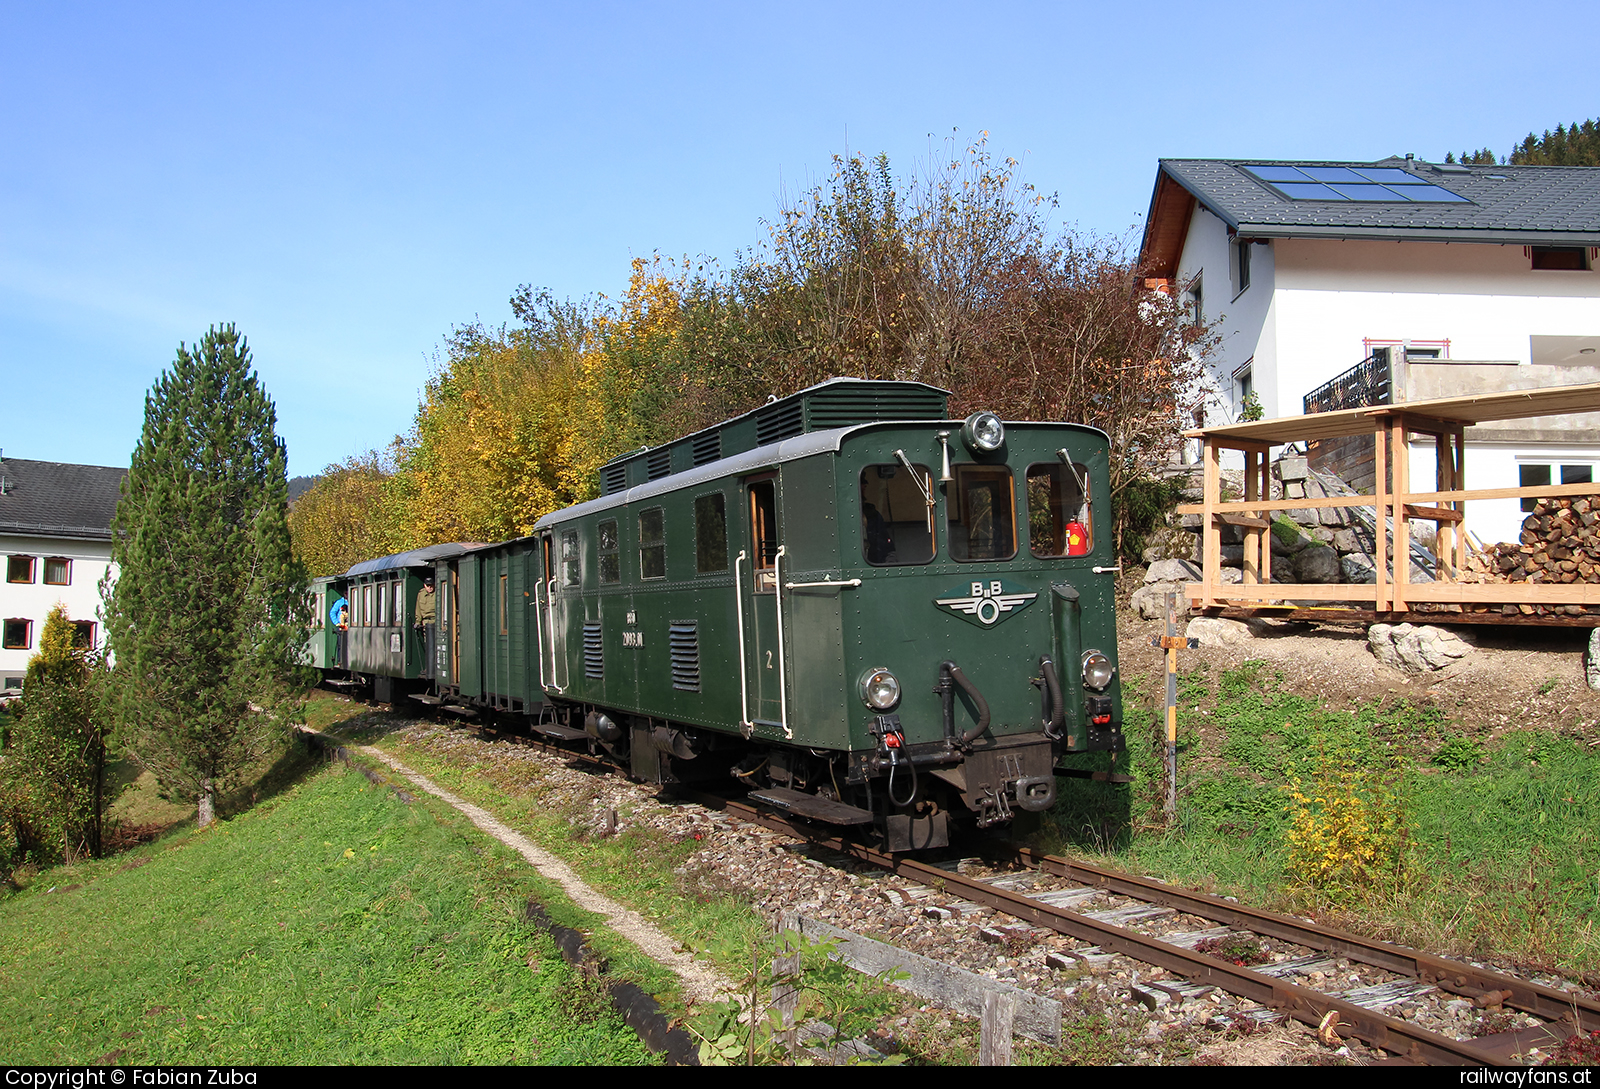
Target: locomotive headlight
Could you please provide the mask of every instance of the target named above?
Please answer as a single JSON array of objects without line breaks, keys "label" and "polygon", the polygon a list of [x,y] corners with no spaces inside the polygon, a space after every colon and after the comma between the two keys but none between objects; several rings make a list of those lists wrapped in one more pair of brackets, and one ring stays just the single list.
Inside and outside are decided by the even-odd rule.
[{"label": "locomotive headlight", "polygon": [[859,690],[862,701],[868,708],[881,713],[890,711],[900,703],[901,687],[897,678],[887,668],[876,668],[868,671],[863,675],[859,683]]},{"label": "locomotive headlight", "polygon": [[1004,443],[1005,433],[1003,424],[998,416],[991,412],[978,412],[967,418],[963,428],[963,440],[975,452],[991,453],[999,449]]},{"label": "locomotive headlight", "polygon": [[1097,650],[1090,650],[1083,653],[1082,664],[1083,683],[1086,687],[1096,690],[1103,690],[1110,684],[1115,672],[1115,667],[1105,655]]}]

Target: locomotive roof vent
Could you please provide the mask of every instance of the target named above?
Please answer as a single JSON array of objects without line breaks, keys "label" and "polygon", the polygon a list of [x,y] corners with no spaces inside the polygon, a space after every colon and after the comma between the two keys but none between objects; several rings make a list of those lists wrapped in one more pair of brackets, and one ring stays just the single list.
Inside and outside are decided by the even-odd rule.
[{"label": "locomotive roof vent", "polygon": [[[633,451],[615,458],[601,468],[601,494],[608,495],[670,474],[673,470],[708,464],[717,460],[806,433],[891,420],[946,420],[949,392],[924,383],[840,378],[833,378],[783,398],[772,400],[752,411],[654,449]],[[685,448],[681,454],[671,455],[679,447]]]}]

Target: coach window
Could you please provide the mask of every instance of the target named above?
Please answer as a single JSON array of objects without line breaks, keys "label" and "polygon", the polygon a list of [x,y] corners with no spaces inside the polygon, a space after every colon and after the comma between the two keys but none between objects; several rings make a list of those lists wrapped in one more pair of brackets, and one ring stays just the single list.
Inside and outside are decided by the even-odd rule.
[{"label": "coach window", "polygon": [[0,643],[4,649],[13,650],[26,650],[31,648],[31,620],[25,619],[8,619],[3,622],[3,639]]},{"label": "coach window", "polygon": [[642,511],[639,516],[640,574],[642,579],[665,578],[665,541],[663,508],[657,507]]},{"label": "coach window", "polygon": [[389,602],[389,583],[385,581],[374,585],[374,591],[377,606],[376,617],[377,626],[381,627],[389,625],[389,614],[388,610]]},{"label": "coach window", "polygon": [[612,584],[620,582],[620,564],[618,538],[618,522],[614,519],[598,522],[598,552],[599,580],[601,584]]},{"label": "coach window", "polygon": [[373,586],[370,582],[362,586],[362,610],[361,625],[370,627],[374,625],[375,614],[373,604]]},{"label": "coach window", "polygon": [[898,464],[878,464],[865,467],[860,478],[861,524],[863,552],[868,563],[875,565],[907,565],[928,563],[934,556],[934,508],[927,503],[934,487],[931,471],[924,465],[915,465],[913,472]]},{"label": "coach window", "polygon": [[698,574],[725,572],[728,568],[728,559],[725,496],[719,492],[695,498],[696,568]]},{"label": "coach window", "polygon": [[953,502],[947,502],[949,543],[952,557],[958,561],[971,562],[1010,559],[1015,553],[1015,518],[1012,473],[1003,466],[964,464],[955,467],[955,484],[951,490]]},{"label": "coach window", "polygon": [[562,576],[564,585],[568,587],[580,586],[581,572],[578,537],[576,530],[563,533],[561,542]]},{"label": "coach window", "polygon": [[758,593],[776,593],[776,569],[779,544],[779,526],[776,507],[775,478],[768,478],[748,483],[749,496],[754,590]]},{"label": "coach window", "polygon": [[1031,465],[1027,472],[1027,511],[1030,545],[1033,555],[1047,558],[1087,554],[1092,548],[1087,467],[1081,464],[1068,465],[1057,462]]},{"label": "coach window", "polygon": [[393,598],[392,611],[395,625],[403,627],[405,620],[405,580],[403,576],[393,583]]},{"label": "coach window", "polygon": [[45,559],[44,570],[44,582],[48,585],[70,585],[71,559],[55,557]]},{"label": "coach window", "polygon": [[32,583],[34,558],[30,556],[9,556],[7,564],[7,583]]}]

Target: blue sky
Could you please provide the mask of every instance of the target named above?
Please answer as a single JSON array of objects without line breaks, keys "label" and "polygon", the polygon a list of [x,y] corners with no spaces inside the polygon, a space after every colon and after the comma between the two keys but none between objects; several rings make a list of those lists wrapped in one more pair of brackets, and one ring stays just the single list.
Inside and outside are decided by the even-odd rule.
[{"label": "blue sky", "polygon": [[724,263],[759,241],[780,196],[826,177],[834,153],[883,153],[908,168],[953,133],[963,143],[987,130],[992,151],[1022,159],[1024,179],[1060,197],[1059,220],[1087,231],[1121,235],[1141,222],[1161,156],[1371,159],[1410,152],[1425,160],[1486,145],[1503,154],[1527,132],[1600,115],[1591,74],[1559,41],[1592,41],[1600,21],[1586,4],[1141,5],[874,3],[304,4],[31,4],[2,0],[0,15],[0,443],[7,456],[125,466],[141,426],[143,393],[184,342],[227,320],[247,334],[298,475],[387,441],[407,428],[444,333],[458,323],[510,321],[508,297],[523,282],[573,297],[625,289],[631,257],[707,255]]}]

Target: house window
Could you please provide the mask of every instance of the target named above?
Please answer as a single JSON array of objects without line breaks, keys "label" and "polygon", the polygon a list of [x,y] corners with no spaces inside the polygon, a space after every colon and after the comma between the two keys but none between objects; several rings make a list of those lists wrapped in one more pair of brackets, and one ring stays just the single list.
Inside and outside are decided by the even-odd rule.
[{"label": "house window", "polygon": [[1531,268],[1535,270],[1584,271],[1590,269],[1588,247],[1567,247],[1533,246],[1531,250]]},{"label": "house window", "polygon": [[1204,324],[1202,279],[1198,275],[1185,291],[1184,300],[1184,306],[1191,325],[1200,326]]},{"label": "house window", "polygon": [[1239,239],[1231,246],[1230,261],[1235,299],[1250,287],[1250,256],[1252,244],[1249,240]]},{"label": "house window", "polygon": [[3,620],[3,639],[0,639],[0,646],[8,650],[27,650],[31,648],[31,620],[18,618]]},{"label": "house window", "polygon": [[[1550,464],[1524,464],[1519,466],[1519,486],[1524,487],[1545,487],[1551,485],[1556,467]],[[1559,480],[1560,484],[1592,483],[1594,478],[1594,468],[1592,464],[1566,464],[1559,466]],[[1521,511],[1532,512],[1539,500],[1535,497],[1526,497],[1521,500]]]},{"label": "house window", "polygon": [[7,582],[31,584],[34,580],[33,570],[34,564],[34,558],[30,556],[9,556],[7,564]]},{"label": "house window", "polygon": [[92,649],[95,645],[96,623],[92,621],[73,621],[74,632],[73,643],[76,648]]},{"label": "house window", "polygon": [[3,683],[0,683],[0,689],[9,692],[13,692],[20,691],[23,686],[24,677],[20,676],[8,675],[3,678]]},{"label": "house window", "polygon": [[71,563],[70,559],[62,558],[46,558],[44,565],[44,582],[48,585],[70,585]]}]

